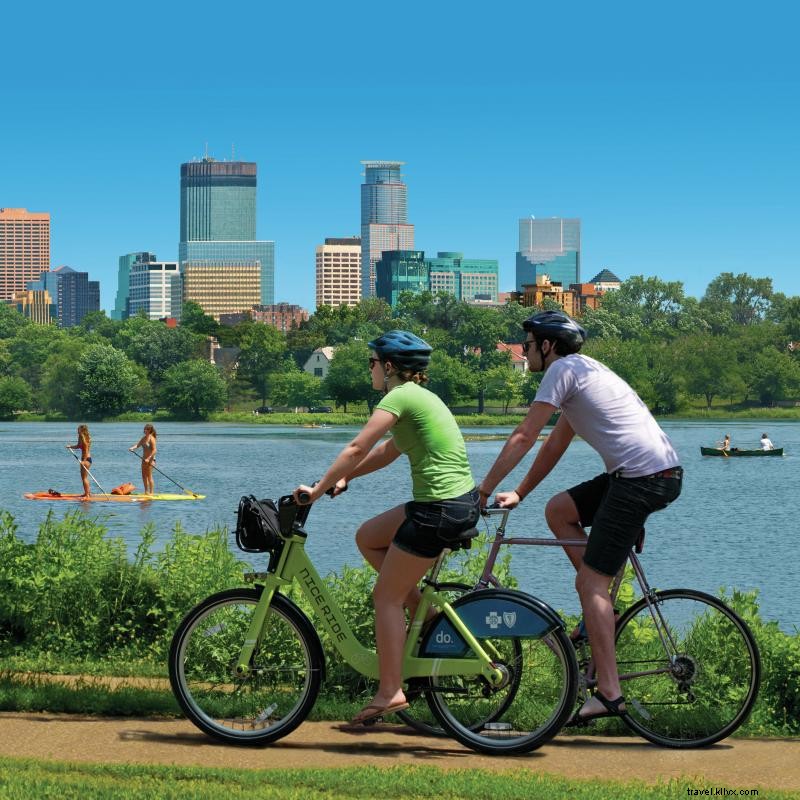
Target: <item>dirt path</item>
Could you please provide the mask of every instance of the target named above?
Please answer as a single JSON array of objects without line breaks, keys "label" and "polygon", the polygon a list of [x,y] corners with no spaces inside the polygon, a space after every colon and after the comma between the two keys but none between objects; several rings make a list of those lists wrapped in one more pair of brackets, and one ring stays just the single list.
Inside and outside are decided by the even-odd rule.
[{"label": "dirt path", "polygon": [[771,788],[800,791],[800,739],[775,740],[731,739],[704,750],[679,751],[657,748],[637,738],[606,738],[562,735],[543,748],[525,756],[497,758],[478,755],[449,740],[419,736],[404,726],[381,724],[358,734],[340,732],[331,722],[306,722],[287,738],[267,748],[239,748],[216,743],[184,720],[106,719],[69,715],[0,713],[0,755],[63,761],[249,768],[286,768],[424,764],[447,768],[528,769],[562,776],[610,779],[638,779],[652,783],[680,777],[695,778],[686,782],[686,788],[724,787],[728,789]]}]

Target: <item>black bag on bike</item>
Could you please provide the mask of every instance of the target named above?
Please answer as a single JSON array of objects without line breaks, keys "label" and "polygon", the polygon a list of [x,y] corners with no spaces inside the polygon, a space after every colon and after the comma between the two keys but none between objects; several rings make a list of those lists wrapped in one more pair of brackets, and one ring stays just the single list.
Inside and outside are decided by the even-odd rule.
[{"label": "black bag on bike", "polygon": [[250,553],[273,552],[281,542],[278,510],[274,502],[269,499],[258,500],[252,495],[241,497],[237,512],[236,539],[237,546],[242,550]]}]

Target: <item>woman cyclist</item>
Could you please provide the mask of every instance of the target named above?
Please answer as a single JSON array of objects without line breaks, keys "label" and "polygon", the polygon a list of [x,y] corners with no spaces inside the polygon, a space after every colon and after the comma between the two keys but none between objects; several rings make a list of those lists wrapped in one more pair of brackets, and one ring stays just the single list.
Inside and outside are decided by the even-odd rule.
[{"label": "woman cyclist", "polygon": [[76,445],[66,445],[67,449],[81,451],[80,464],[80,474],[83,487],[83,492],[82,497],[87,498],[91,496],[89,476],[88,471],[92,464],[92,458],[90,454],[91,444],[91,437],[87,425],[83,424],[78,427],[77,432],[78,440]]},{"label": "woman cyclist", "polygon": [[[355,537],[363,557],[379,572],[373,593],[380,678],[377,694],[349,723],[354,727],[408,707],[402,687],[402,655],[406,634],[404,606],[412,616],[421,598],[417,585],[445,547],[452,547],[460,534],[473,528],[479,516],[479,498],[468,462],[463,437],[450,411],[437,396],[423,387],[432,347],[411,332],[393,330],[368,343],[372,351],[369,361],[373,388],[385,394],[363,429],[339,455],[315,487],[300,485],[293,494],[298,502],[301,493],[308,492],[312,503],[330,489],[339,495],[352,479],[383,468],[405,453],[410,461],[414,500],[390,509],[363,523]],[[388,431],[392,437],[378,444]]]}]

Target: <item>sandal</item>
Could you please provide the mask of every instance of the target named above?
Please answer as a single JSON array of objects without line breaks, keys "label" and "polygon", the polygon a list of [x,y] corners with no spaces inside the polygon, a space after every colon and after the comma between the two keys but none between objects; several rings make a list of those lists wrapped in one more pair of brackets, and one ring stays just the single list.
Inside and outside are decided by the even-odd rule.
[{"label": "sandal", "polygon": [[601,712],[581,715],[580,712],[582,708],[577,710],[570,719],[566,722],[564,727],[572,726],[577,727],[588,725],[592,720],[610,717],[623,717],[627,716],[627,710],[619,707],[625,704],[625,699],[623,695],[613,700],[608,699],[602,692],[596,689],[592,696],[598,700],[604,707],[605,710]]},{"label": "sandal", "polygon": [[380,705],[373,703],[362,708],[349,722],[339,726],[339,730],[357,730],[364,726],[373,724],[385,716],[409,708],[409,704],[406,700],[402,702],[386,705]]}]

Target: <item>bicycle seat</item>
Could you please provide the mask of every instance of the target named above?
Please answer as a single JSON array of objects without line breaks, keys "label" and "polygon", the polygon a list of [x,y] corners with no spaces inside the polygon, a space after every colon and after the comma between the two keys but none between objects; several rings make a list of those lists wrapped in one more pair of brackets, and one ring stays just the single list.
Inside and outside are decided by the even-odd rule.
[{"label": "bicycle seat", "polygon": [[471,540],[479,535],[480,531],[475,527],[474,527],[457,534],[452,540],[443,538],[448,542],[448,547],[452,552],[462,549],[469,549],[471,545]]}]

